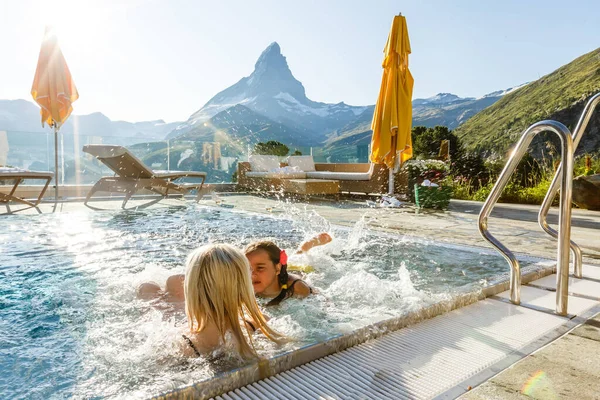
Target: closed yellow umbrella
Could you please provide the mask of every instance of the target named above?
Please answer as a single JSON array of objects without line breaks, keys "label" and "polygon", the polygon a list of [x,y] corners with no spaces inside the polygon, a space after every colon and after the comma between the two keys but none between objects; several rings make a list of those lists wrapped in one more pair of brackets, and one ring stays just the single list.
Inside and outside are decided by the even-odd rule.
[{"label": "closed yellow umbrella", "polygon": [[79,96],[68,67],[57,41],[53,29],[47,27],[41,47],[37,66],[31,91],[33,99],[41,108],[40,112],[42,125],[47,124],[54,128],[55,140],[55,199],[58,200],[58,131],[73,111],[72,104]]},{"label": "closed yellow umbrella", "polygon": [[408,67],[408,56],[411,52],[407,26],[405,17],[400,15],[394,17],[392,25],[384,51],[383,72],[381,87],[372,122],[373,135],[372,136],[370,160],[375,163],[385,163],[390,169],[390,193],[393,193],[393,170],[397,160],[400,165],[412,157],[411,127],[412,123],[412,95],[414,80]]}]

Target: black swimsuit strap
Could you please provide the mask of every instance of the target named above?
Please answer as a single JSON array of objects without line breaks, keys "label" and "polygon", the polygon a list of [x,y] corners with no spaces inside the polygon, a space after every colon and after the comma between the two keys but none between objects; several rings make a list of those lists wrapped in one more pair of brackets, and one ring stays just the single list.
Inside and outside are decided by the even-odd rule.
[{"label": "black swimsuit strap", "polygon": [[304,283],[309,289],[309,293],[312,294],[313,294],[313,289],[310,285],[306,284],[306,282],[301,279],[297,279],[293,281],[292,282],[288,287],[289,293],[285,298],[293,296],[294,290],[293,291],[293,286],[298,282],[300,281]]},{"label": "black swimsuit strap", "polygon": [[297,279],[293,281],[292,282],[288,287],[289,292],[288,297],[290,297],[292,296],[294,291],[293,290],[294,285],[299,281],[301,281],[301,279]]},{"label": "black swimsuit strap", "polygon": [[198,357],[201,357],[201,354],[197,349],[193,343],[190,338],[185,335],[182,334],[182,336],[187,342],[194,351]]},{"label": "black swimsuit strap", "polygon": [[272,306],[277,305],[282,301],[293,296],[294,292],[294,286],[297,282],[301,281],[306,284],[309,288],[309,291],[312,295],[313,291],[314,290],[301,279],[296,279],[291,282],[287,288],[281,290],[280,294],[276,297],[270,301],[268,302],[266,306]]}]

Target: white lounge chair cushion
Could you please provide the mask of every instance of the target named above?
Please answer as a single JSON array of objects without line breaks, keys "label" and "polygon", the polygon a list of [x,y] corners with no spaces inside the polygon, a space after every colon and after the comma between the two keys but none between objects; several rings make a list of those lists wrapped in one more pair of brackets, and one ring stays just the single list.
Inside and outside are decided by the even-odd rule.
[{"label": "white lounge chair cushion", "polygon": [[253,172],[268,172],[280,167],[279,159],[277,156],[261,155],[254,155],[249,157],[250,165]]},{"label": "white lounge chair cushion", "polygon": [[250,171],[246,172],[246,176],[250,178],[269,178],[290,179],[304,179],[307,177],[307,173],[303,172],[260,172]]},{"label": "white lounge chair cushion", "polygon": [[292,156],[288,157],[288,165],[292,167],[298,167],[302,171],[306,172],[310,172],[315,171],[315,166],[314,161],[312,156],[308,155],[309,156]]},{"label": "white lounge chair cushion", "polygon": [[300,168],[293,166],[295,167],[289,166],[283,166],[285,167],[281,167],[270,170],[269,172],[280,173],[285,173],[304,172]]},{"label": "white lounge chair cushion", "polygon": [[372,173],[368,172],[344,172],[322,171],[315,171],[311,172],[306,173],[307,178],[312,179],[342,180],[363,181],[370,181]]}]

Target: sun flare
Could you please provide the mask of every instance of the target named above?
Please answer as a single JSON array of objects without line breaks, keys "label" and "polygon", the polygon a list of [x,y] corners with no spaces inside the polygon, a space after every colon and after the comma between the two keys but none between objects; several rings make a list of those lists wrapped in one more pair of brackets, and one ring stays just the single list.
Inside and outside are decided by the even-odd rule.
[{"label": "sun flare", "polygon": [[55,1],[39,1],[33,12],[32,21],[34,25],[40,32],[42,38],[46,27],[52,27],[62,47],[72,50],[100,46],[104,30],[113,20],[110,16],[120,7],[111,1],[89,0],[57,0]]}]

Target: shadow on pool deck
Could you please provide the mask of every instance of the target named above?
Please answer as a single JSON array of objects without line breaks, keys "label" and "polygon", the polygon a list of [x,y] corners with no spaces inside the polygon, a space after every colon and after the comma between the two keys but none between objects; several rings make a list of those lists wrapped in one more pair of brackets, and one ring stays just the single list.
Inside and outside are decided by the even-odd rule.
[{"label": "shadow on pool deck", "polygon": [[[492,213],[492,217],[537,223],[538,214],[539,210],[539,206],[532,205],[510,204],[498,204]],[[593,229],[600,229],[600,212],[578,209],[573,209],[572,226]],[[473,213],[478,214],[483,203],[467,201],[460,201],[456,200],[451,203],[450,211],[461,213]],[[549,224],[558,224],[558,209],[554,207],[548,217]]]}]

